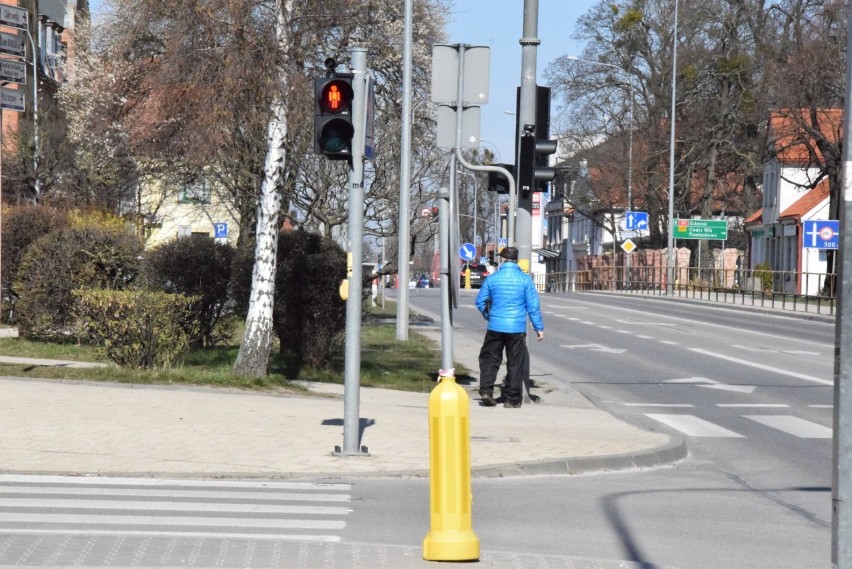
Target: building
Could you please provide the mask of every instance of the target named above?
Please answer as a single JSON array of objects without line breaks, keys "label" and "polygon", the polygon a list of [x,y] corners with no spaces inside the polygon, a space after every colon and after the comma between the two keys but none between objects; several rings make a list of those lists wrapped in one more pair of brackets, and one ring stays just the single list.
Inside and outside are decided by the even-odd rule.
[{"label": "building", "polygon": [[[824,175],[825,161],[813,140],[805,134],[803,123],[794,119],[789,112],[777,112],[770,115],[769,130],[770,158],[763,164],[763,207],[747,218],[744,224],[749,236],[748,267],[753,269],[759,265],[768,264],[775,273],[773,289],[778,292],[808,295],[819,295],[829,268],[828,250],[804,247],[803,222],[830,220],[830,183]],[[838,109],[818,110],[821,135],[833,142],[839,140],[843,112]],[[802,121],[809,120],[807,111],[801,111]]]}]

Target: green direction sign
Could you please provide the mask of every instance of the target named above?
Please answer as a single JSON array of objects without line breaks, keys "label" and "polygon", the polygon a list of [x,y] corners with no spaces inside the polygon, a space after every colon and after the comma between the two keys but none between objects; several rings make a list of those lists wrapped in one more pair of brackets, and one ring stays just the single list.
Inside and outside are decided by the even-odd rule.
[{"label": "green direction sign", "polygon": [[727,240],[727,220],[693,219],[678,219],[674,228],[673,239],[700,239]]}]

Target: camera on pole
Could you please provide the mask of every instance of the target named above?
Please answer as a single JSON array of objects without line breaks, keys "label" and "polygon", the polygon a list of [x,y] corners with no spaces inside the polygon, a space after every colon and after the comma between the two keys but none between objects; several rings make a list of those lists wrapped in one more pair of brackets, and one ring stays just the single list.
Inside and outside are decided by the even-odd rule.
[{"label": "camera on pole", "polygon": [[333,160],[349,160],[352,155],[352,145],[355,132],[353,123],[352,110],[354,95],[352,85],[353,73],[338,73],[333,70],[336,64],[331,58],[326,61],[327,70],[326,74],[315,78],[314,153],[323,155]]}]

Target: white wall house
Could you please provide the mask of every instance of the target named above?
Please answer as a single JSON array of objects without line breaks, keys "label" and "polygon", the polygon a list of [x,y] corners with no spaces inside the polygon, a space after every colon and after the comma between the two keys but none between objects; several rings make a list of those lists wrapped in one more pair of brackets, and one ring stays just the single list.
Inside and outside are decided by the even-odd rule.
[{"label": "white wall house", "polygon": [[[826,250],[805,248],[803,238],[803,222],[829,220],[829,184],[827,178],[816,183],[821,171],[814,158],[792,133],[793,126],[789,118],[774,114],[770,120],[770,140],[772,156],[763,166],[763,207],[747,218],[744,223],[745,229],[750,235],[749,268],[754,269],[758,264],[767,263],[775,273],[774,291],[808,295],[819,295],[828,266]],[[827,110],[826,123],[839,120],[840,111]]]}]

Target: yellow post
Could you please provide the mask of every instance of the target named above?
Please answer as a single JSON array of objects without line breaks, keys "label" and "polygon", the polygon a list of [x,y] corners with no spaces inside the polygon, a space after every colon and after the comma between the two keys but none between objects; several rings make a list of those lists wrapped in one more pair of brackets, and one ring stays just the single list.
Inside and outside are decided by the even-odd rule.
[{"label": "yellow post", "polygon": [[469,397],[463,388],[456,383],[453,370],[441,371],[440,383],[432,390],[429,400],[430,472],[430,530],[423,542],[423,559],[437,561],[470,561],[479,559],[479,540],[472,530],[472,502],[470,466]]},{"label": "yellow post", "polygon": [[464,288],[469,290],[471,287],[470,278],[471,270],[469,266],[466,266],[465,273],[464,271],[465,277],[465,284]]}]

